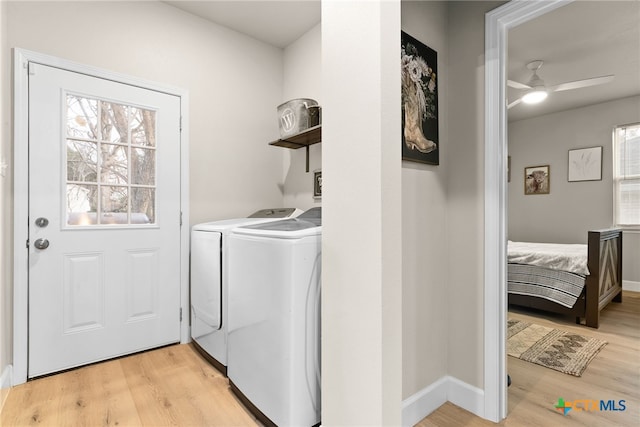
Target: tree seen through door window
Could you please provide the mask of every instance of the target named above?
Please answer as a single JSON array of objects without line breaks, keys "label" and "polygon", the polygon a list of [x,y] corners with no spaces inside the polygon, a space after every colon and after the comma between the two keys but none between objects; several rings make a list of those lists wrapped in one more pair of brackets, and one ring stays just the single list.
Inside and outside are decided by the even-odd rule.
[{"label": "tree seen through door window", "polygon": [[70,94],[66,98],[67,102],[66,121],[66,166],[67,170],[66,191],[67,225],[126,224],[144,224],[155,223],[156,163],[156,112],[142,108]]}]

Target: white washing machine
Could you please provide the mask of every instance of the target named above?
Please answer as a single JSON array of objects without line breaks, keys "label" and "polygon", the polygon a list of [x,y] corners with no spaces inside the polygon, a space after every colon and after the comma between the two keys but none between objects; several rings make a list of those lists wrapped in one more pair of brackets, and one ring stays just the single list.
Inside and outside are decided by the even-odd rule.
[{"label": "white washing machine", "polygon": [[266,425],[289,426],[314,426],[320,424],[320,288],[321,266],[321,208],[313,208],[296,218],[236,228],[228,238],[230,251],[229,276],[234,285],[229,291],[228,372],[231,388],[254,414]]},{"label": "white washing machine", "polygon": [[227,236],[233,228],[240,226],[274,221],[285,218],[298,216],[303,211],[293,208],[281,208],[260,210],[245,218],[233,219],[197,224],[192,227],[191,240],[190,281],[191,317],[191,336],[197,347],[210,362],[226,376],[227,358],[227,296],[229,284],[227,270],[228,261]]}]

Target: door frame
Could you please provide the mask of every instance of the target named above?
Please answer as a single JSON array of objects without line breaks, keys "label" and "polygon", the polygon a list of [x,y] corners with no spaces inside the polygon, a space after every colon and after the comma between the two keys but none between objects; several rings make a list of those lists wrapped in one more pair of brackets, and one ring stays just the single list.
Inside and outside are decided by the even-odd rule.
[{"label": "door frame", "polygon": [[543,1],[513,0],[485,14],[485,101],[484,214],[484,417],[496,423],[507,417],[506,352],[507,292],[506,282],[507,204],[507,120],[506,95],[508,36],[509,29],[570,3],[574,0],[553,0]]},{"label": "door frame", "polygon": [[21,384],[27,381],[28,369],[28,252],[26,245],[29,228],[28,220],[29,196],[28,176],[29,172],[29,134],[28,75],[30,62],[36,63],[167,94],[179,97],[181,109],[180,162],[180,194],[181,216],[180,246],[180,306],[183,314],[180,327],[180,343],[189,342],[189,262],[189,134],[188,117],[189,95],[187,90],[150,81],[28,50],[15,48],[13,57],[14,85],[14,117],[13,124],[14,144],[14,201],[13,236],[14,252],[13,275],[13,385]]}]

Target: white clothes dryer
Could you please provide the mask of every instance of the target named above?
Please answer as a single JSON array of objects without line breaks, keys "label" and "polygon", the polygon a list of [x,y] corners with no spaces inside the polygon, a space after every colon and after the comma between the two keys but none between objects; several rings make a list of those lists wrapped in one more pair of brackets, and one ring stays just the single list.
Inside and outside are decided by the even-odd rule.
[{"label": "white clothes dryer", "polygon": [[321,208],[313,208],[296,218],[236,228],[229,237],[229,278],[234,282],[229,292],[228,373],[231,388],[264,425],[290,426],[314,426],[320,423],[321,400],[320,395],[320,301],[321,257]]},{"label": "white clothes dryer", "polygon": [[198,224],[192,227],[191,236],[190,283],[191,315],[191,336],[197,348],[205,357],[211,363],[226,376],[227,366],[227,319],[228,315],[227,298],[229,284],[227,268],[228,262],[227,236],[233,228],[243,225],[257,224],[297,216],[303,211],[293,208],[262,209],[245,218],[231,219]]}]

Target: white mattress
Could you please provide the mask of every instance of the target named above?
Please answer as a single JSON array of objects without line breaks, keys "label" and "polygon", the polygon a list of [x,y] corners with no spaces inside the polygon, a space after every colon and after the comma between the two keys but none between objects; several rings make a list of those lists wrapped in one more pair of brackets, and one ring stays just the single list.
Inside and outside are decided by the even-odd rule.
[{"label": "white mattress", "polygon": [[508,263],[531,265],[542,267],[554,270],[560,270],[582,275],[589,275],[587,263],[588,251],[588,246],[584,244],[562,244],[540,243],[518,242],[508,241]]}]

